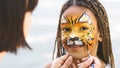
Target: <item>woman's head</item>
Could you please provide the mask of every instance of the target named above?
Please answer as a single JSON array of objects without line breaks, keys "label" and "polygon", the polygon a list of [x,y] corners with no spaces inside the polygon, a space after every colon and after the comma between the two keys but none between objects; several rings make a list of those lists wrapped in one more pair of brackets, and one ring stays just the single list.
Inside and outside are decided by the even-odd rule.
[{"label": "woman's head", "polygon": [[26,24],[28,21],[26,17],[29,17],[30,18],[31,13],[34,9],[37,4],[38,0],[2,0],[4,1],[0,1],[0,52],[4,51],[9,52],[7,51],[16,53],[18,47],[26,47],[30,48],[25,40],[25,37],[27,33],[26,32]]},{"label": "woman's head", "polygon": [[[92,54],[93,55],[97,54],[96,55],[107,64],[110,64],[113,68],[114,66],[114,61],[112,53],[111,44],[109,29],[109,25],[107,15],[105,10],[101,3],[100,3],[96,0],[70,0],[64,4],[60,14],[58,30],[57,35],[56,42],[58,50],[57,53],[57,57],[58,57],[65,53],[66,51],[72,55],[75,56],[75,54],[79,54],[73,52],[77,52],[82,53],[77,56],[80,57],[81,55],[81,58],[88,55],[87,53],[87,49],[90,50]],[[68,25],[68,22],[72,22],[72,23],[76,22],[81,22],[81,20],[87,20],[85,19],[86,17],[89,22],[89,18],[91,20],[92,24],[92,25],[88,23],[86,25],[82,25],[83,27],[81,28],[80,29],[81,25],[71,26],[70,24]],[[79,46],[82,47],[77,49],[79,50],[73,50],[78,46],[74,46],[72,50],[72,48],[70,49],[71,46],[68,46],[72,44],[73,45],[85,45],[83,46]],[[71,42],[70,40],[75,40],[77,39],[78,41]],[[85,31],[76,31],[81,29],[83,30],[87,30]],[[85,36],[85,34],[88,36],[83,37],[82,39],[84,33]],[[86,42],[84,40],[91,40]],[[64,40],[68,38],[70,39],[68,40]],[[76,36],[75,38],[71,36]],[[76,26],[79,27],[79,28],[76,28]],[[89,29],[92,29],[92,31],[90,30]],[[77,32],[78,34],[74,33]],[[87,46],[89,47],[87,48],[86,46]],[[85,28],[88,27],[90,28]],[[72,33],[73,35],[70,34]],[[79,41],[82,40],[81,42]],[[63,21],[64,23],[62,23]],[[67,23],[65,23],[66,21]],[[80,24],[82,23],[78,23]],[[83,16],[83,19],[82,18]],[[88,29],[88,32],[87,31]],[[69,32],[66,32],[67,31]],[[71,37],[73,38],[70,38]],[[63,40],[65,41],[62,41]],[[86,51],[85,49],[86,48]]]}]

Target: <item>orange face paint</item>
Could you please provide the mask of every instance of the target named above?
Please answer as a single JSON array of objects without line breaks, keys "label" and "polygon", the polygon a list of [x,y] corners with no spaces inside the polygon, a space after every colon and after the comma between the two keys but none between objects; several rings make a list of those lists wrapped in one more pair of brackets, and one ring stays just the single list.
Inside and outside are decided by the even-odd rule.
[{"label": "orange face paint", "polygon": [[72,17],[66,17],[62,16],[61,21],[61,27],[60,25],[61,29],[61,35],[62,41],[65,47],[66,46],[70,46],[68,47],[77,46],[83,47],[81,46],[86,46],[88,50],[92,48],[94,43],[94,28],[91,20],[89,16],[85,13],[82,13],[84,14],[80,17],[70,16]]}]

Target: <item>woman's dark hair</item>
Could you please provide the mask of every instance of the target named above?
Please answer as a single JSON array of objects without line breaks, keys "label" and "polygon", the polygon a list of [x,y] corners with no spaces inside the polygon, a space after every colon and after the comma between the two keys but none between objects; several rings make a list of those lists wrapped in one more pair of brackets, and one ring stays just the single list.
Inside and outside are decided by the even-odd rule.
[{"label": "woman's dark hair", "polygon": [[4,51],[9,52],[15,53],[17,52],[17,48],[20,47],[26,47],[30,49],[31,49],[27,43],[24,36],[23,28],[25,13],[28,12],[32,12],[37,4],[38,0],[0,0],[0,52]]},{"label": "woman's dark hair", "polygon": [[55,57],[59,57],[65,53],[65,51],[63,47],[62,48],[61,37],[61,32],[60,28],[61,29],[60,27],[61,17],[64,12],[70,7],[74,5],[79,6],[83,6],[87,8],[92,11],[95,16],[97,20],[97,22],[98,30],[102,39],[102,42],[99,42],[98,45],[98,49],[97,54],[100,59],[107,64],[108,64],[113,68],[115,68],[113,55],[112,51],[111,42],[110,36],[109,25],[107,14],[104,7],[103,6],[98,0],[68,0],[63,6],[61,11],[59,21],[57,35],[55,42],[55,45],[53,53],[53,58],[54,60],[54,56],[56,49],[56,45],[57,47],[57,56]]}]

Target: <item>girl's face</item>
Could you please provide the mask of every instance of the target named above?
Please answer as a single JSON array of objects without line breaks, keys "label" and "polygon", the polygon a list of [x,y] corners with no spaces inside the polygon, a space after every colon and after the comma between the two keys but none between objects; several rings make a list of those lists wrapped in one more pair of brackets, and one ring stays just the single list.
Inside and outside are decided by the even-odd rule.
[{"label": "girl's face", "polygon": [[25,13],[24,24],[23,28],[24,34],[25,38],[28,34],[30,28],[31,18],[31,12],[27,12]]},{"label": "girl's face", "polygon": [[90,54],[96,56],[96,53],[98,44],[98,40],[100,39],[97,27],[97,22],[95,17],[93,13],[88,9],[84,7],[80,6],[81,7],[76,6],[72,6],[68,8],[63,14],[61,20],[61,26],[60,24],[61,30],[61,36],[62,44],[65,49],[68,53],[69,54],[75,58],[80,59],[84,57],[88,56],[88,49],[90,52]]}]

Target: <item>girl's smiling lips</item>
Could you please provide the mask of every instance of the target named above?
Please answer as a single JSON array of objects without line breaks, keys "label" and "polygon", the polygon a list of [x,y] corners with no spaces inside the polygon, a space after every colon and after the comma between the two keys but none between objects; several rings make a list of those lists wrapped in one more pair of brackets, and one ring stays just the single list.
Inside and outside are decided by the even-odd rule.
[{"label": "girl's smiling lips", "polygon": [[68,47],[74,50],[75,49],[79,49],[85,46],[83,45],[67,45]]},{"label": "girl's smiling lips", "polygon": [[80,46],[72,46],[69,48],[73,49],[77,49],[82,47]]}]

